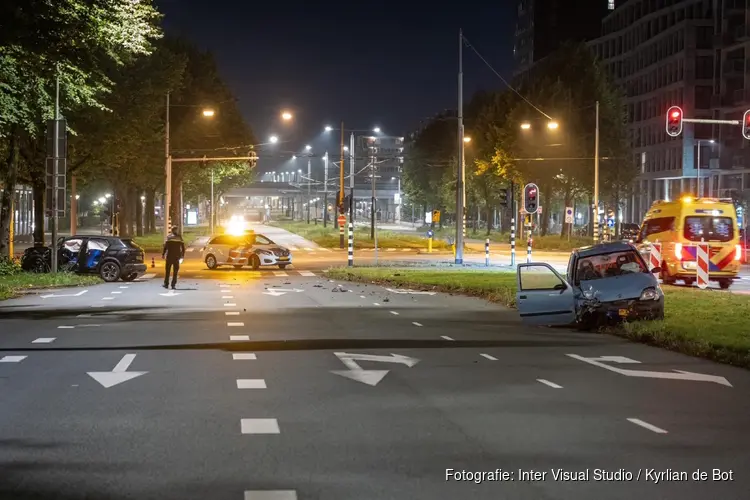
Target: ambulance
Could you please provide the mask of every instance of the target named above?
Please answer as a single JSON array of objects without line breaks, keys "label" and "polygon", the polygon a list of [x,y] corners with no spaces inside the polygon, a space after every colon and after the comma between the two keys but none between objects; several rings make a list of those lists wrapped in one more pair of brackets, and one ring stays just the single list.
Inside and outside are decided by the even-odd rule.
[{"label": "ambulance", "polygon": [[696,281],[697,265],[697,245],[702,242],[709,244],[709,280],[717,282],[722,289],[728,289],[739,273],[742,256],[736,210],[731,199],[701,198],[684,196],[674,201],[655,201],[646,214],[636,241],[636,245],[647,260],[653,243],[660,243],[662,263],[660,276],[664,284],[674,284],[678,279],[690,286]]}]

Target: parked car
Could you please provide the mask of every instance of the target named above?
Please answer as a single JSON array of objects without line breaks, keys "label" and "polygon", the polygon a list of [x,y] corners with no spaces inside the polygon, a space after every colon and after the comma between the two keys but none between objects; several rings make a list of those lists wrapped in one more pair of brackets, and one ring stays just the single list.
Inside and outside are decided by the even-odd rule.
[{"label": "parked car", "polygon": [[[58,270],[73,272],[80,274],[98,274],[104,281],[113,282],[121,279],[125,281],[132,281],[146,273],[147,267],[144,261],[144,251],[130,239],[113,236],[87,236],[77,235],[58,239],[57,252]],[[24,270],[32,272],[49,272],[52,266],[51,259],[52,248],[44,246],[36,246],[27,249],[22,256],[21,265]]]},{"label": "parked car", "polygon": [[292,263],[291,250],[275,243],[265,236],[249,231],[239,235],[225,234],[213,236],[202,250],[202,258],[208,268],[213,270],[222,265],[231,265],[238,269],[249,266],[256,270],[262,266],[278,266],[281,270]]},{"label": "parked car", "polygon": [[626,241],[635,241],[637,238],[640,231],[640,225],[633,223],[622,223],[621,226],[619,239]]},{"label": "parked car", "polygon": [[661,271],[658,267],[649,271],[647,264],[634,245],[623,242],[612,242],[581,248],[573,251],[570,257],[566,277],[561,276],[551,265],[544,263],[519,264],[517,272],[517,305],[522,321],[527,324],[546,325],[577,325],[589,328],[620,321],[664,318],[664,295],[656,276]]}]

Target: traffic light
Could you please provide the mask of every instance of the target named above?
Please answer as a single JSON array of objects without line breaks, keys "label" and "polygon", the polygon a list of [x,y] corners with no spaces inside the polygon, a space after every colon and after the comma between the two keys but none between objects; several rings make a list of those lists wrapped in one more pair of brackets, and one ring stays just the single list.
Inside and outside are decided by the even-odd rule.
[{"label": "traffic light", "polygon": [[744,138],[748,140],[750,140],[750,110],[748,110],[744,113],[743,117],[742,126],[742,133]]},{"label": "traffic light", "polygon": [[251,169],[255,168],[257,165],[258,158],[257,154],[254,150],[250,150],[248,154],[249,159],[248,162],[248,167]]},{"label": "traffic light", "polygon": [[507,206],[508,202],[508,189],[504,189],[499,192],[499,204],[504,207]]},{"label": "traffic light", "polygon": [[527,214],[533,214],[537,213],[538,209],[538,188],[536,184],[531,183],[524,186],[524,208]]},{"label": "traffic light", "polygon": [[683,112],[681,108],[677,106],[673,106],[668,109],[667,113],[666,122],[666,130],[668,135],[672,137],[676,137],[680,135],[682,131],[683,125]]}]

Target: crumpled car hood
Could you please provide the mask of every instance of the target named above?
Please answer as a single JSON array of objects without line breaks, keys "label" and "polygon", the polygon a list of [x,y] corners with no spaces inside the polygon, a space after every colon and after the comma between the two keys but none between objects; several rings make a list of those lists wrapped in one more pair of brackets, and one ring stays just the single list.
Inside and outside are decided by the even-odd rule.
[{"label": "crumpled car hood", "polygon": [[594,280],[580,281],[580,286],[585,298],[596,299],[601,302],[611,302],[620,300],[635,299],[639,298],[643,290],[648,287],[656,287],[658,283],[653,275],[649,273],[635,273],[614,277],[605,278]]}]

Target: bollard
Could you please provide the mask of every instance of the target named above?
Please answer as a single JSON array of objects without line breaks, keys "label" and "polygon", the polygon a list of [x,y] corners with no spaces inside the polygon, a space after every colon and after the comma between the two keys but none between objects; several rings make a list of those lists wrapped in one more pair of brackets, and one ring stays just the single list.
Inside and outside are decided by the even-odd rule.
[{"label": "bollard", "polygon": [[155,259],[153,256],[152,259],[151,268],[155,268]]},{"label": "bollard", "polygon": [[511,237],[510,235],[511,241],[510,240],[511,248],[511,266],[515,267],[515,256],[516,252],[515,245],[515,218],[511,218]]},{"label": "bollard", "polygon": [[710,262],[709,253],[709,245],[705,243],[702,237],[701,243],[697,245],[696,254],[696,280],[698,288],[703,289],[707,289],[709,282],[709,266]]},{"label": "bollard", "polygon": [[490,240],[491,239],[487,238],[485,244],[485,265],[489,267],[490,257]]},{"label": "bollard", "polygon": [[348,267],[353,267],[353,223],[349,221],[348,230]]},{"label": "bollard", "polygon": [[431,237],[429,237],[428,240],[428,248],[427,253],[431,253],[432,251],[433,242],[433,238]]},{"label": "bollard", "polygon": [[455,243],[451,245],[452,247],[453,255],[455,259],[456,253],[456,247]]},{"label": "bollard", "polygon": [[527,263],[531,263],[532,261],[532,241],[533,241],[531,237],[529,237],[527,241]]}]

